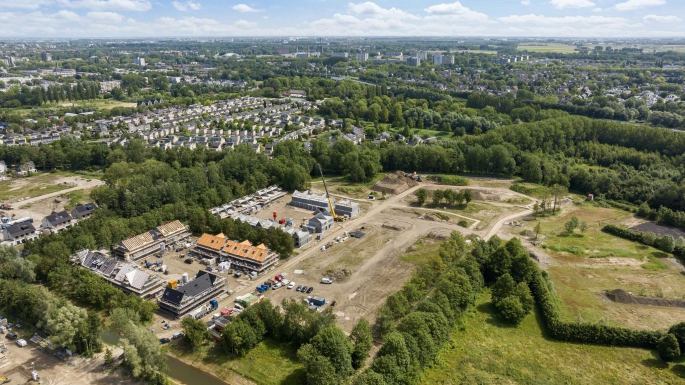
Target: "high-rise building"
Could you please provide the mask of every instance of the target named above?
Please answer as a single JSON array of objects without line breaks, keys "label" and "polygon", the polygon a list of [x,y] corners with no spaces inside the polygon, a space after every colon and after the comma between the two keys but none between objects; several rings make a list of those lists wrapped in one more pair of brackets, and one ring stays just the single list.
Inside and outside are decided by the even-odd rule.
[{"label": "high-rise building", "polygon": [[42,51],[41,56],[42,61],[47,62],[53,61],[52,60],[52,58],[51,53],[43,52]]},{"label": "high-rise building", "polygon": [[427,60],[427,52],[417,52],[416,57],[420,59],[421,60]]},{"label": "high-rise building", "polygon": [[331,55],[333,57],[339,57],[348,58],[349,54],[346,52],[332,52]]},{"label": "high-rise building", "polygon": [[407,65],[416,67],[420,66],[421,61],[422,60],[417,57],[411,57],[407,58]]},{"label": "high-rise building", "polygon": [[443,55],[439,53],[438,53],[433,56],[433,64],[438,65],[443,65],[454,64],[455,60],[453,55]]},{"label": "high-rise building", "polygon": [[358,53],[357,56],[357,61],[362,62],[364,62],[368,60],[369,56],[369,54],[367,53]]},{"label": "high-rise building", "polygon": [[135,61],[134,59],[134,64],[138,65],[142,67],[146,66],[145,59],[140,57],[136,57]]}]

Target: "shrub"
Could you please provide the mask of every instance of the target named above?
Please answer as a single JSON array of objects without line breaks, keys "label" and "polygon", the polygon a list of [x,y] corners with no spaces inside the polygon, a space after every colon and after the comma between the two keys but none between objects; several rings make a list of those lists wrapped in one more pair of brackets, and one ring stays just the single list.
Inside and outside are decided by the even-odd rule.
[{"label": "shrub", "polygon": [[680,356],[681,352],[680,350],[678,341],[675,335],[669,333],[660,340],[657,346],[657,351],[661,359],[667,362],[671,361]]},{"label": "shrub", "polygon": [[467,228],[468,226],[468,222],[465,220],[460,220],[457,224],[462,227]]}]

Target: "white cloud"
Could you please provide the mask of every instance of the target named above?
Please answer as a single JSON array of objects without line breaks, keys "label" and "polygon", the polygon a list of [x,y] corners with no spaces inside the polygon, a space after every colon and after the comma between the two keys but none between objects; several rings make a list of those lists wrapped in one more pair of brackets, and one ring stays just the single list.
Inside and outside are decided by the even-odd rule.
[{"label": "white cloud", "polygon": [[251,7],[246,4],[237,4],[232,7],[233,10],[244,13],[259,12],[263,11],[262,10],[256,9]]},{"label": "white cloud", "polygon": [[103,22],[111,22],[118,23],[124,20],[123,16],[113,12],[103,12],[96,11],[92,12],[88,12],[85,16],[89,19]]},{"label": "white cloud", "polygon": [[72,8],[85,8],[93,10],[110,10],[133,11],[146,11],[152,9],[152,4],[147,0],[58,0],[57,3],[64,6]]},{"label": "white cloud", "polygon": [[0,0],[0,8],[7,8],[26,9],[31,10],[38,9],[42,6],[52,4],[54,0],[27,0],[23,1],[13,0]]},{"label": "white cloud", "polygon": [[572,8],[584,8],[591,7],[595,6],[595,3],[589,0],[550,0],[551,4],[557,9]]},{"label": "white cloud", "polygon": [[529,0],[521,0],[521,4],[527,6],[531,4],[531,1]]},{"label": "white cloud", "polygon": [[369,17],[389,19],[419,19],[419,17],[394,7],[389,9],[383,8],[372,2],[367,2],[355,4],[356,3],[348,3],[348,8],[354,13],[358,15]]},{"label": "white cloud", "polygon": [[593,11],[594,12],[601,12],[603,9],[600,7],[596,7],[598,8],[594,8]]},{"label": "white cloud", "polygon": [[527,15],[512,15],[498,18],[499,21],[510,24],[527,24],[532,26],[539,25],[630,25],[630,21],[628,19],[617,17],[591,16],[576,16],[554,17],[549,17],[541,15],[529,14]]},{"label": "white cloud", "polygon": [[431,15],[424,18],[427,20],[438,20],[442,19],[446,21],[457,21],[474,23],[475,22],[480,22],[484,23],[489,21],[488,15],[474,11],[464,6],[458,1],[457,2],[448,4],[444,3],[431,6],[423,10]]},{"label": "white cloud", "polygon": [[185,11],[190,10],[200,10],[202,7],[202,5],[198,3],[195,3],[190,0],[189,0],[185,3],[182,3],[177,1],[173,1],[172,4],[177,10],[185,12]]},{"label": "white cloud", "polygon": [[665,0],[629,0],[622,3],[615,4],[615,9],[623,11],[633,10],[638,9],[667,4]]},{"label": "white cloud", "polygon": [[682,21],[679,17],[673,15],[667,16],[662,16],[656,15],[650,14],[652,15],[647,15],[643,17],[643,21],[647,22],[662,23],[670,23]]}]

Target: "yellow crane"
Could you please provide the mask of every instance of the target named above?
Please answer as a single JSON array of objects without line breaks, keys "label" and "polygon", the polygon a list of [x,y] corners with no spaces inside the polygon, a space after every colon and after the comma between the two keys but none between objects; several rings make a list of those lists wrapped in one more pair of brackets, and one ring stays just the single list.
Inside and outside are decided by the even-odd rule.
[{"label": "yellow crane", "polygon": [[328,192],[327,187],[322,170],[321,165],[317,163],[324,186],[326,192],[326,196],[328,200],[330,212],[333,217],[335,221],[339,221],[340,222],[345,221],[345,217],[336,215],[330,196]]}]

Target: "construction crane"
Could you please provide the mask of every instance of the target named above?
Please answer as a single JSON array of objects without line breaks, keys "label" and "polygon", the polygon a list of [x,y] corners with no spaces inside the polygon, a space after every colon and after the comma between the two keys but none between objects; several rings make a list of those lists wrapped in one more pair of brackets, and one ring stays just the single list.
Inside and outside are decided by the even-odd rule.
[{"label": "construction crane", "polygon": [[326,196],[328,200],[330,212],[333,217],[335,221],[339,221],[340,222],[345,221],[345,217],[336,215],[327,187],[322,170],[321,165],[317,163],[324,186],[326,192]]}]

